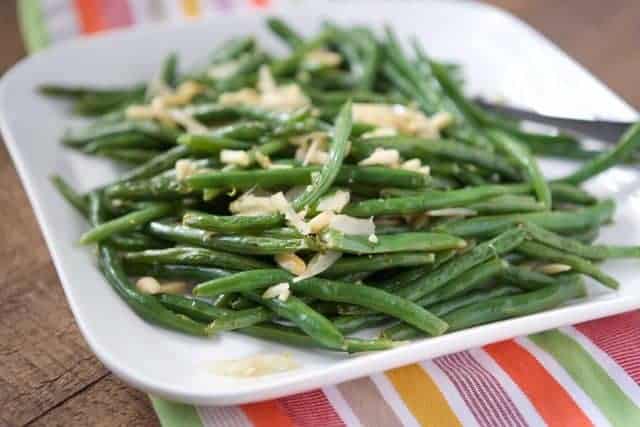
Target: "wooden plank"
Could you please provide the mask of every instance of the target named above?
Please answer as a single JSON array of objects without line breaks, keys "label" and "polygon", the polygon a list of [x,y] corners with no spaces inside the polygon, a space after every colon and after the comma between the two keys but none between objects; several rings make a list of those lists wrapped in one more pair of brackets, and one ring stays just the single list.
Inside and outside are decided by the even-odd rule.
[{"label": "wooden plank", "polygon": [[127,427],[147,427],[158,425],[158,421],[154,413],[151,409],[146,395],[126,385],[112,375],[109,375],[97,383],[90,386],[75,396],[49,411],[30,425],[34,427],[62,427],[77,426],[114,427],[118,426]]}]

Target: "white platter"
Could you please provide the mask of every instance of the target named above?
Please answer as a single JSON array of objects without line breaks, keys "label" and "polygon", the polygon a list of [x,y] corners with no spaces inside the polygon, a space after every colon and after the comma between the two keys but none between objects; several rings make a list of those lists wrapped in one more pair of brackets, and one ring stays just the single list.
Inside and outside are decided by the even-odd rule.
[{"label": "white platter", "polygon": [[[96,269],[92,251],[74,244],[87,225],[53,190],[47,177],[57,172],[84,190],[109,180],[117,172],[107,161],[86,157],[62,148],[58,141],[71,118],[65,105],[38,96],[34,88],[45,82],[77,84],[124,84],[149,79],[169,51],[178,50],[186,64],[204,57],[217,42],[235,35],[254,33],[269,47],[280,47],[268,33],[260,16],[227,15],[179,27],[145,28],[62,44],[24,60],[3,77],[0,88],[0,121],[4,137],[40,223],[75,318],[88,344],[109,369],[134,386],[163,397],[190,403],[222,405],[255,401],[294,393],[363,376],[386,369],[520,335],[609,315],[640,307],[640,269],[637,261],[611,262],[604,268],[620,280],[623,287],[616,293],[593,292],[592,298],[563,308],[412,343],[390,351],[353,357],[312,350],[298,350],[234,334],[227,334],[210,339],[198,339],[160,329],[142,321],[115,295]],[[330,16],[343,23],[364,23],[378,27],[385,21],[394,27],[402,37],[415,33],[434,56],[463,64],[471,93],[503,97],[521,106],[588,118],[603,117],[632,120],[638,116],[629,106],[531,28],[503,12],[477,3],[433,1],[416,2],[304,2],[304,6],[283,11],[282,16],[306,34],[316,30],[324,17]],[[618,167],[590,182],[590,188],[599,195],[616,198],[618,205],[615,224],[602,232],[601,241],[628,244],[640,242],[640,173]],[[207,368],[216,360],[237,358],[261,352],[291,351],[303,367],[297,371],[250,380],[239,380],[214,376]],[[556,176],[571,169],[570,163],[545,162],[546,169]]]}]

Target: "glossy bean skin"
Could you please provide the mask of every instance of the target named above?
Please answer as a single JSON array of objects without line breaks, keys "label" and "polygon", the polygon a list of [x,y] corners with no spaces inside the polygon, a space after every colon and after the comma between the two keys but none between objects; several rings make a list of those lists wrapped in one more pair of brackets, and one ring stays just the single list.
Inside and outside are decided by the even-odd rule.
[{"label": "glossy bean skin", "polygon": [[435,316],[419,306],[407,300],[373,287],[368,287],[363,285],[355,286],[351,284],[312,278],[293,283],[291,287],[295,293],[301,293],[319,299],[360,305],[402,320],[432,335],[440,335],[447,329],[447,325]]}]

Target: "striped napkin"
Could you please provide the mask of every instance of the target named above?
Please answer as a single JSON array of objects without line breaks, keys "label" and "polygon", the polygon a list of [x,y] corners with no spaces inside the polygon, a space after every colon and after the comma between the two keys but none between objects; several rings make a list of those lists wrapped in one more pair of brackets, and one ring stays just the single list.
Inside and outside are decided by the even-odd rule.
[{"label": "striped napkin", "polygon": [[[265,402],[229,407],[194,407],[150,397],[163,427],[307,426],[312,427],[365,426],[487,426],[640,426],[640,312],[629,313],[507,341],[418,363],[338,385]],[[19,12],[25,43],[31,52],[71,37],[151,22],[183,20],[240,9],[253,9],[300,4],[301,0],[19,0]]]}]

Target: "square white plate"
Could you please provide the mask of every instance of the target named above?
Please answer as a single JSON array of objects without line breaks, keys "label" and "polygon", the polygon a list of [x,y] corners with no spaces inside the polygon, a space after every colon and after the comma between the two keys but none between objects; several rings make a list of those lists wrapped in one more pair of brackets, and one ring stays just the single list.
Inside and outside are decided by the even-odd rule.
[{"label": "square white plate", "polygon": [[[638,280],[638,261],[610,262],[605,269],[620,280],[623,287],[613,294],[595,291],[591,299],[563,308],[424,340],[381,353],[351,356],[319,351],[294,349],[230,333],[209,339],[192,338],[153,326],[139,319],[115,294],[97,271],[92,250],[74,244],[87,226],[81,217],[56,194],[47,177],[57,172],[84,190],[109,180],[117,172],[108,161],[90,158],[63,148],[58,141],[71,119],[64,104],[37,96],[35,89],[40,83],[51,82],[74,84],[127,84],[150,78],[168,52],[178,49],[185,64],[203,58],[222,39],[253,32],[268,48],[282,48],[267,32],[261,16],[226,15],[219,18],[171,28],[145,28],[62,44],[24,60],[3,77],[0,89],[0,118],[3,134],[36,213],[76,320],[87,342],[109,369],[136,387],[170,399],[199,404],[234,404],[277,397],[355,378],[408,363],[504,339],[616,313],[640,307],[640,284]],[[304,6],[283,11],[282,16],[304,33],[315,31],[327,15],[343,23],[364,23],[378,27],[387,21],[403,37],[416,34],[432,55],[463,64],[472,92],[492,96],[501,96],[517,104],[587,118],[598,116],[632,120],[637,116],[630,107],[550,43],[520,21],[500,11],[475,3],[430,1],[398,2],[304,2]],[[589,187],[599,195],[613,197],[619,202],[615,224],[602,233],[602,241],[631,244],[640,242],[640,175],[634,170],[614,169],[595,179]],[[237,358],[261,352],[291,351],[303,367],[293,372],[249,380],[215,377],[208,368],[216,360]],[[547,163],[555,176],[571,169],[570,163]]]}]

